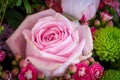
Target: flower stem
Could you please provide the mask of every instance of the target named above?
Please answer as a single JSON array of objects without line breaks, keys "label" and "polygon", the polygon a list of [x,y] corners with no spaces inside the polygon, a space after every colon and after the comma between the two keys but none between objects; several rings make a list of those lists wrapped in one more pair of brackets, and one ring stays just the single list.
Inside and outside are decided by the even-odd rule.
[{"label": "flower stem", "polygon": [[1,26],[4,18],[7,6],[8,2],[8,0],[7,0],[4,6],[3,7],[3,13],[1,17],[0,26]]}]

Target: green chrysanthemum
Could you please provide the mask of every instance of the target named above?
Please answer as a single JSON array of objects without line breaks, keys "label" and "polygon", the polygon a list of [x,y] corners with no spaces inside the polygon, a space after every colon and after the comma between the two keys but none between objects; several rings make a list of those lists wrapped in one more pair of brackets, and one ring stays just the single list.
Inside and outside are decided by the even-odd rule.
[{"label": "green chrysanthemum", "polygon": [[103,76],[102,76],[101,80],[120,80],[120,72],[115,70],[109,70],[105,71],[105,72]]},{"label": "green chrysanthemum", "polygon": [[110,61],[114,61],[118,59],[120,59],[120,29],[119,29],[115,27],[105,27],[107,28],[102,28],[96,31],[95,35],[94,36],[94,40],[95,38],[94,43],[94,50],[96,51],[96,55],[100,58],[100,60]]}]

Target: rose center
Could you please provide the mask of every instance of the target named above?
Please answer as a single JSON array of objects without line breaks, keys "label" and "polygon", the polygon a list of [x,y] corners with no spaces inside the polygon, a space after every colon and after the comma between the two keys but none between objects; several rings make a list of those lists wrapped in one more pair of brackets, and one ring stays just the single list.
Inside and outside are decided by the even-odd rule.
[{"label": "rose center", "polygon": [[26,71],[24,75],[27,80],[33,79],[32,78],[32,72],[33,71],[29,70],[27,72]]},{"label": "rose center", "polygon": [[42,36],[42,41],[49,42],[50,42],[59,38],[61,34],[60,31],[56,30],[49,30],[45,32]]},{"label": "rose center", "polygon": [[100,71],[96,71],[95,73],[95,77],[98,78],[100,77]]},{"label": "rose center", "polygon": [[78,73],[79,77],[82,76],[86,75],[85,74],[85,67],[83,67],[79,69]]},{"label": "rose center", "polygon": [[45,40],[47,41],[51,41],[56,39],[56,37],[54,33],[53,33],[51,34],[50,34],[44,37]]}]

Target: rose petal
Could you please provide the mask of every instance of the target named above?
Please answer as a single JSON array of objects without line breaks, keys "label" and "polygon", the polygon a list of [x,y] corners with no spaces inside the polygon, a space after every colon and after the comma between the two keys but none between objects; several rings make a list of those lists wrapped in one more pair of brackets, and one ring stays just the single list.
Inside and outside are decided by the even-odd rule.
[{"label": "rose petal", "polygon": [[85,44],[83,51],[83,56],[88,55],[90,54],[93,49],[93,42],[91,32],[89,27],[85,25],[83,25],[79,27],[79,33],[80,37],[79,35],[80,39],[83,39],[84,38],[86,43]]},{"label": "rose petal", "polygon": [[[87,19],[91,19],[94,15],[97,10],[97,9],[99,5],[100,0],[61,0],[61,4],[63,11],[64,12],[69,14],[79,19],[81,19],[84,14]],[[91,13],[88,13],[89,12]]]}]

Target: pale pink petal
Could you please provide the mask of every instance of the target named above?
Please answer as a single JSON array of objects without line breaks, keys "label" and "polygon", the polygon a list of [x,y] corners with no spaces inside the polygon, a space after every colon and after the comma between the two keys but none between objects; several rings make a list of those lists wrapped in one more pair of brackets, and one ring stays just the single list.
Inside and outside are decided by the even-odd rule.
[{"label": "pale pink petal", "polygon": [[89,6],[88,7],[87,9],[83,11],[83,13],[85,17],[85,18],[87,21],[94,17],[97,10],[95,5],[93,4]]},{"label": "pale pink petal", "polygon": [[[100,0],[61,0],[61,4],[63,11],[64,12],[69,14],[79,19],[81,19],[84,14],[88,20],[89,19],[92,18],[95,13],[96,12],[99,5]],[[93,7],[93,11],[92,9]],[[91,13],[88,13],[89,12]]]},{"label": "pale pink petal", "polygon": [[83,55],[86,56],[84,55],[89,55],[93,49],[93,42],[91,32],[89,27],[85,25],[83,25],[79,27],[80,40],[81,39],[83,39],[84,38],[86,43],[85,44],[83,51]]},{"label": "pale pink petal", "polygon": [[30,39],[29,36],[29,32],[30,34],[29,30],[24,30],[23,33],[24,36],[27,41],[26,48],[26,56],[37,58],[41,60],[49,61],[60,62],[61,62],[61,63],[66,61],[68,59],[63,56],[59,56],[49,53],[39,50]]},{"label": "pale pink petal", "polygon": [[23,56],[25,56],[25,48],[26,42],[22,34],[22,31],[26,29],[30,29],[31,31],[31,29],[38,20],[40,18],[47,17],[45,16],[50,16],[55,14],[57,13],[53,10],[51,9],[47,9],[49,10],[42,11],[32,15],[27,16],[25,19],[13,34],[8,38],[6,42],[9,47],[15,55],[19,54]]},{"label": "pale pink petal", "polygon": [[51,73],[53,73],[55,69],[60,68],[58,67],[62,66],[63,63],[53,62],[42,60],[37,58],[31,57],[27,57],[26,59],[30,61],[38,70],[43,71],[43,74],[44,72],[45,76],[50,77],[51,75]]},{"label": "pale pink petal", "polygon": [[[77,63],[82,59],[77,58],[82,54],[82,51],[85,45],[85,40],[83,38],[81,41],[71,53],[70,52],[71,56],[67,58],[69,59],[63,64],[62,63],[62,67],[61,65],[58,69],[56,69],[52,75],[53,76],[58,76],[63,75],[65,71],[69,64],[70,65],[72,63]],[[77,59],[77,60],[76,61],[76,59]]]}]

